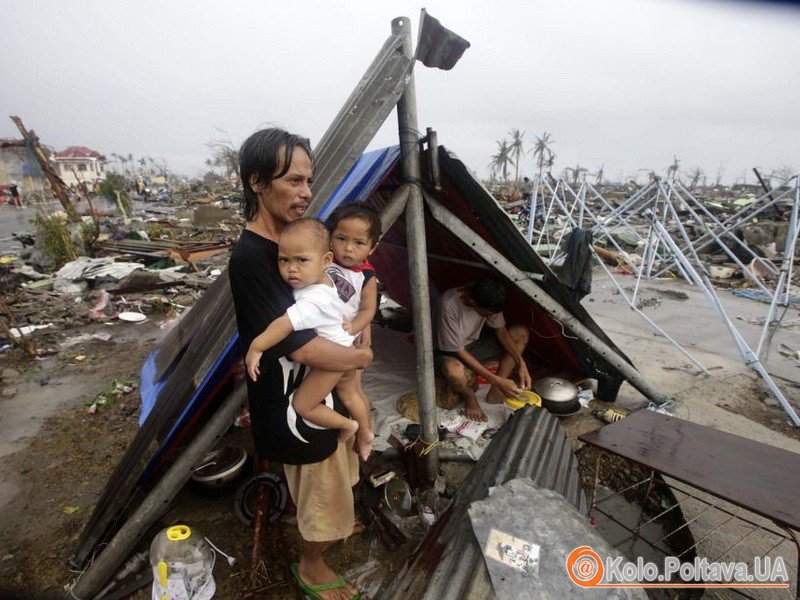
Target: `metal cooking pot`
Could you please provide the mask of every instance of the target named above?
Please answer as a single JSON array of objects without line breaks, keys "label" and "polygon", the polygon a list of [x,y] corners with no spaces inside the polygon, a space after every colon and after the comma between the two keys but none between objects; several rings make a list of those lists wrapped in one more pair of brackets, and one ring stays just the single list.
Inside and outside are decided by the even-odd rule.
[{"label": "metal cooking pot", "polygon": [[542,400],[542,406],[553,414],[560,415],[566,415],[576,413],[580,408],[580,404],[578,399],[579,389],[573,384],[565,379],[554,377],[548,377],[537,382],[534,386],[534,392],[540,396]]}]

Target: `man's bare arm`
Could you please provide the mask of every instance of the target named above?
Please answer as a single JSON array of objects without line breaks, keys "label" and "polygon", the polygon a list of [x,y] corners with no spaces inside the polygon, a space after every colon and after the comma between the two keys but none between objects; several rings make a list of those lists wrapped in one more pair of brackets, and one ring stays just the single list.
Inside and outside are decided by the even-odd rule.
[{"label": "man's bare arm", "polygon": [[372,351],[368,348],[360,348],[346,347],[318,336],[302,346],[290,355],[291,360],[307,365],[313,368],[330,371],[348,371],[354,369],[365,369],[372,361]]},{"label": "man's bare arm", "polygon": [[518,366],[524,363],[523,357],[516,346],[508,330],[504,325],[495,329],[495,334],[499,342],[506,352],[508,352],[515,361]]},{"label": "man's bare arm", "polygon": [[496,336],[501,345],[511,356],[516,362],[518,369],[520,387],[524,389],[530,389],[532,383],[530,375],[525,361],[507,328],[504,325],[495,330]]}]

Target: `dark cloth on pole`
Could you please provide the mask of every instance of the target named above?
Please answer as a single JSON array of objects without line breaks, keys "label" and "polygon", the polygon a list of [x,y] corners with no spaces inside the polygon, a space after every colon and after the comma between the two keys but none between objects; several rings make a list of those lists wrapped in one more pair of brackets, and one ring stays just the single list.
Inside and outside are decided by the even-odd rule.
[{"label": "dark cloth on pole", "polygon": [[419,35],[415,57],[427,67],[449,70],[453,68],[470,44],[469,42],[455,33],[442,26],[440,22],[431,16],[423,9]]},{"label": "dark cloth on pole", "polygon": [[553,269],[559,280],[567,286],[572,289],[575,299],[579,301],[585,296],[591,292],[592,274],[592,253],[591,249],[593,236],[591,231],[578,228],[574,228],[563,242],[563,248],[566,253],[566,257],[563,264]]}]

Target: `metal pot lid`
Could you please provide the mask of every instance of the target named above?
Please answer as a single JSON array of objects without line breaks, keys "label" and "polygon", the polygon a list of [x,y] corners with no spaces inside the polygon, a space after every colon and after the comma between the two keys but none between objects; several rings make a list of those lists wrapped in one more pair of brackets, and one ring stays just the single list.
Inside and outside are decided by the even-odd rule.
[{"label": "metal pot lid", "polygon": [[553,401],[569,401],[575,399],[579,392],[579,388],[567,380],[555,377],[547,377],[537,382],[534,387],[534,391],[543,399]]}]

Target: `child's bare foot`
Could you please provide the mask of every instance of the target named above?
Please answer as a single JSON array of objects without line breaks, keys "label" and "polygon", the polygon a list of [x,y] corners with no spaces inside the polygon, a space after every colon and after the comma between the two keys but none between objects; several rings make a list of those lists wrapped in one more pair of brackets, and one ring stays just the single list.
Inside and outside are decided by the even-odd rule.
[{"label": "child's bare foot", "polygon": [[338,437],[338,441],[341,443],[346,441],[356,434],[359,427],[358,423],[354,420],[351,420],[347,427],[340,429]]},{"label": "child's bare foot", "polygon": [[356,435],[356,450],[362,461],[367,461],[372,451],[373,442],[375,437],[371,430],[367,429],[362,429]]}]

